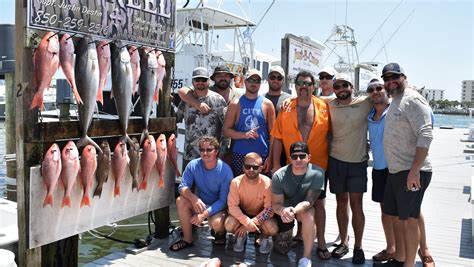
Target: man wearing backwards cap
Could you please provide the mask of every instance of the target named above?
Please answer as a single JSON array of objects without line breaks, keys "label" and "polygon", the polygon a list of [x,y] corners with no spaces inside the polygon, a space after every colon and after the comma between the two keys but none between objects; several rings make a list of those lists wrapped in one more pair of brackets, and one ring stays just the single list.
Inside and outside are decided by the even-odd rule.
[{"label": "man wearing backwards cap", "polygon": [[226,103],[222,96],[214,92],[209,90],[209,78],[207,70],[202,67],[194,68],[192,79],[193,87],[189,89],[192,97],[200,102],[204,103],[212,109],[206,114],[201,113],[197,108],[183,101],[179,104],[176,116],[178,122],[185,121],[186,126],[184,148],[183,162],[182,171],[190,161],[201,156],[198,147],[199,138],[205,135],[209,135],[215,137],[221,144],[220,154],[225,153],[229,140],[223,134],[222,128],[224,122]]},{"label": "man wearing backwards cap", "polygon": [[311,267],[311,256],[315,233],[314,222],[314,207],[319,195],[324,189],[325,180],[324,175],[324,170],[318,166],[310,163],[311,159],[311,155],[307,144],[303,142],[296,142],[290,145],[290,164],[279,169],[274,175],[272,181],[272,206],[275,213],[274,216],[277,222],[279,228],[278,233],[274,238],[274,249],[280,253],[285,254],[290,250],[291,246],[292,235],[295,219],[302,224],[302,233],[304,250],[303,255],[298,264],[299,267]]},{"label": "man wearing backwards cap", "polygon": [[326,66],[318,73],[319,79],[319,85],[321,89],[321,91],[319,95],[321,97],[335,97],[335,95],[333,89],[333,79],[336,74],[336,72],[333,67],[327,66]]},{"label": "man wearing backwards cap", "polygon": [[[414,266],[419,239],[424,240],[424,225],[420,210],[424,193],[430,182],[432,174],[432,168],[428,157],[428,151],[433,138],[432,127],[432,120],[429,106],[426,100],[415,90],[409,87],[403,70],[398,63],[390,63],[383,67],[382,76],[386,90],[392,97],[392,102],[385,118],[384,137],[384,150],[389,170],[384,198],[383,212],[391,217],[394,225],[396,250],[394,259],[387,263],[391,266]],[[425,266],[434,266],[433,260],[426,246],[426,241],[418,252]]]},{"label": "man wearing backwards cap", "polygon": [[[243,166],[245,155],[250,152],[255,152],[259,154],[265,163],[264,168],[264,172],[269,172],[271,169],[271,159],[270,132],[273,126],[275,119],[275,110],[271,101],[262,96],[258,95],[262,78],[261,72],[256,69],[250,69],[246,74],[245,84],[246,90],[245,94],[238,99],[231,102],[228,108],[225,119],[223,129],[226,136],[232,139],[233,144],[232,151],[232,170],[235,177],[243,173]],[[270,160],[264,160],[269,156]]]},{"label": "man wearing backwards cap", "polygon": [[371,107],[369,100],[365,97],[357,97],[353,96],[353,86],[347,75],[340,73],[335,75],[334,79],[333,88],[337,98],[328,102],[329,106],[332,131],[332,137],[329,161],[328,164],[328,172],[330,191],[336,194],[337,206],[336,212],[341,242],[331,253],[333,257],[340,258],[349,252],[348,241],[349,207],[352,209],[352,222],[355,238],[355,243],[352,261],[355,264],[363,264],[365,261],[365,257],[362,247],[362,238],[365,224],[365,220],[362,203],[363,193],[367,191],[367,162],[368,158],[367,145],[367,116]]}]

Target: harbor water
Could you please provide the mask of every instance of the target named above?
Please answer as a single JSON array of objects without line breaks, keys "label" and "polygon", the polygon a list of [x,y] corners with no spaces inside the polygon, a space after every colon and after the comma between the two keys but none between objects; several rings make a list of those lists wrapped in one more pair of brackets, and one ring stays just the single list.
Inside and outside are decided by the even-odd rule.
[{"label": "harbor water", "polygon": [[[116,251],[121,251],[130,245],[117,242],[102,238],[92,233],[87,232],[80,235],[79,252],[79,263],[83,264],[87,263]],[[102,227],[96,230],[103,234],[108,235],[110,234],[113,238],[126,241],[133,241],[140,238],[144,239],[149,235],[148,221],[148,214],[141,215],[118,222],[116,224]],[[455,128],[469,128],[470,120],[468,116],[450,115],[435,114],[435,128],[442,126],[451,126]],[[5,152],[5,126],[4,122],[0,122],[0,197],[5,198],[5,181],[6,169],[4,156]],[[177,220],[176,210],[174,206],[170,208],[171,221]],[[150,231],[154,232],[154,226],[152,222]]]}]

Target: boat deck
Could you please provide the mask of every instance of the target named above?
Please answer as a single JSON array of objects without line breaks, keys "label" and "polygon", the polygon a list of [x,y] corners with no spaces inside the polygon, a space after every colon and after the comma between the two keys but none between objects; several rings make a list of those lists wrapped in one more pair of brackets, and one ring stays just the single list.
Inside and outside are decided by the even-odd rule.
[{"label": "boat deck", "polygon": [[[468,129],[435,129],[435,138],[429,153],[434,166],[434,171],[431,183],[425,195],[422,210],[425,216],[428,243],[437,266],[474,266],[474,249],[472,237],[472,226],[473,209],[470,203],[472,166],[473,162],[470,154],[463,154],[466,144],[459,141]],[[260,255],[253,245],[253,237],[248,240],[245,251],[241,253],[233,252],[232,245],[222,246],[213,246],[208,228],[202,227],[197,230],[194,247],[175,252],[169,251],[168,247],[174,239],[170,237],[162,240],[155,240],[152,246],[146,251],[136,255],[120,252],[116,252],[94,261],[84,266],[110,265],[125,266],[198,266],[209,258],[218,257],[222,262],[222,266],[232,266],[243,262],[252,266],[297,266],[297,262],[302,254],[302,246],[294,248],[285,257],[273,251],[268,255]],[[380,209],[378,204],[371,201],[371,179],[369,179],[369,192],[364,195],[364,207],[366,223],[363,241],[363,246],[367,260],[364,266],[372,266],[371,256],[383,249],[385,244],[383,232],[380,220]],[[328,194],[327,203],[327,224],[326,237],[327,241],[333,241],[338,234],[335,216],[336,201],[333,194]],[[316,254],[316,243],[312,255],[313,266],[352,266],[351,260],[354,237],[351,227],[349,228],[351,251],[342,259],[332,259],[328,261],[320,261]],[[417,266],[422,266],[421,262],[417,258]],[[332,250],[330,242],[327,247]]]}]

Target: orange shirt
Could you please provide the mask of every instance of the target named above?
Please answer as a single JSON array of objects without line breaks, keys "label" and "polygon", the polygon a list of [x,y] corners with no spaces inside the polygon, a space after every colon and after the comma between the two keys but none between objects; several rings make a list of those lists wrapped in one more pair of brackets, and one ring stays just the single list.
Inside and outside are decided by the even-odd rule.
[{"label": "orange shirt", "polygon": [[248,183],[248,178],[244,178],[245,174],[234,178],[231,182],[227,201],[229,213],[231,215],[238,220],[241,224],[246,225],[250,222],[251,218],[250,218],[244,214],[257,216],[267,208],[271,208],[271,199],[272,195],[271,188],[271,179],[261,174],[256,185]]},{"label": "orange shirt", "polygon": [[[307,142],[311,156],[311,163],[319,166],[325,170],[327,169],[329,152],[328,145],[329,145],[328,136],[330,128],[330,122],[329,109],[327,103],[313,95],[312,102],[315,112],[313,126],[310,132]],[[272,137],[282,140],[285,152],[288,159],[290,154],[290,147],[292,143],[304,140],[298,128],[297,107],[297,99],[293,99],[288,106],[286,110],[282,110],[278,115],[271,133]]]}]

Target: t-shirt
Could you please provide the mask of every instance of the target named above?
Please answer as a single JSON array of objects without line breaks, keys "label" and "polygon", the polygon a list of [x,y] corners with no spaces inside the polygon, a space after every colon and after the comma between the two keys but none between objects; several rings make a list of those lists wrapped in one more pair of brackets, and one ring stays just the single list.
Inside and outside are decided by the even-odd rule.
[{"label": "t-shirt", "polygon": [[282,91],[280,95],[276,96],[273,95],[265,94],[265,97],[271,101],[275,109],[276,113],[277,116],[281,109],[282,102],[291,97],[291,95],[287,93]]},{"label": "t-shirt", "polygon": [[183,101],[179,104],[177,115],[176,113],[177,122],[181,122],[184,118],[185,126],[185,132],[184,153],[183,158],[188,161],[201,157],[200,156],[198,143],[201,136],[208,135],[215,137],[221,144],[221,153],[225,153],[228,146],[229,139],[224,136],[222,130],[225,114],[225,109],[227,105],[223,97],[217,93],[209,90],[207,95],[199,97],[198,100],[207,104],[211,109],[209,113],[205,114],[202,113],[198,110]]},{"label": "t-shirt", "polygon": [[202,160],[200,158],[190,161],[186,167],[183,173],[181,182],[178,188],[179,193],[185,186],[190,189],[196,184],[196,194],[208,207],[209,216],[221,211],[226,207],[227,198],[229,190],[229,186],[233,176],[231,169],[228,165],[219,159],[215,168],[210,170],[206,169]]},{"label": "t-shirt", "polygon": [[[413,89],[407,87],[401,96],[394,96],[391,103],[385,119],[384,136],[384,151],[390,173],[395,173],[406,170],[410,170],[415,157],[417,147],[429,148],[433,138],[431,112],[431,110],[426,99]],[[422,165],[421,171],[432,171],[431,163],[427,156]]]},{"label": "t-shirt", "polygon": [[273,175],[272,182],[272,193],[279,195],[284,194],[284,206],[286,207],[295,206],[306,199],[307,192],[311,190],[316,193],[319,193],[324,190],[324,183],[325,179],[324,170],[318,166],[310,163],[305,174],[300,176],[295,176],[292,171],[292,165],[290,164],[281,168]]},{"label": "t-shirt", "polygon": [[376,112],[374,107],[368,115],[368,127],[369,135],[370,147],[372,151],[373,159],[373,169],[379,170],[386,169],[388,165],[385,159],[384,152],[383,141],[385,121],[385,117],[388,110],[388,106],[383,112],[379,120],[373,120]]},{"label": "t-shirt", "polygon": [[330,113],[332,129],[332,138],[330,156],[338,160],[346,162],[357,163],[365,161],[368,159],[367,143],[367,116],[371,108],[371,104],[367,97],[355,97],[350,104],[346,105],[341,104],[335,99],[329,102]]},{"label": "t-shirt", "polygon": [[246,175],[240,175],[232,180],[230,186],[228,197],[228,206],[229,214],[238,220],[242,225],[247,225],[251,219],[247,216],[245,214],[256,216],[266,209],[271,207],[271,180],[267,176],[261,175],[257,178],[258,182],[257,184],[252,184],[248,182],[248,178],[243,177]]}]

